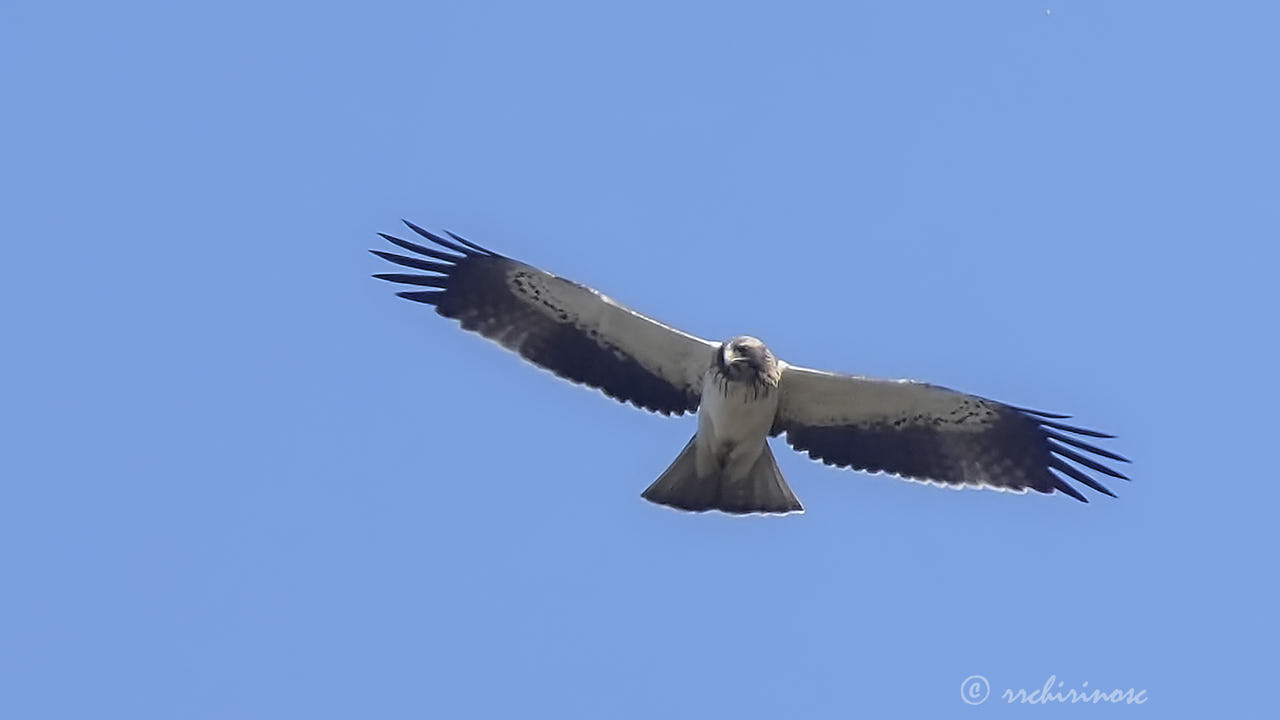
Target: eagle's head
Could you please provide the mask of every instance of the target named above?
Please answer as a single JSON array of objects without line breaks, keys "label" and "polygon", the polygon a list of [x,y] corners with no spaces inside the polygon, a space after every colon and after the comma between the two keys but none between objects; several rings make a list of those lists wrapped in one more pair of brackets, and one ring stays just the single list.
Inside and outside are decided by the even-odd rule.
[{"label": "eagle's head", "polygon": [[728,380],[738,382],[748,382],[775,388],[781,375],[776,358],[766,345],[759,339],[748,336],[739,336],[723,342],[717,355],[717,364],[721,374]]}]

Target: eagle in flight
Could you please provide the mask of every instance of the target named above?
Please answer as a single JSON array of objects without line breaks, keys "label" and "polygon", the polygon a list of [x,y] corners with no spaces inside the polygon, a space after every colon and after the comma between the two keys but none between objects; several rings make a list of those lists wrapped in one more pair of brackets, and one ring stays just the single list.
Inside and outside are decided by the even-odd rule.
[{"label": "eagle in flight", "polygon": [[379,234],[411,255],[371,250],[384,260],[419,272],[374,275],[381,280],[422,288],[397,293],[400,297],[435,307],[436,312],[570,381],[594,387],[616,400],[664,415],[698,413],[698,430],[670,466],[641,495],[649,501],[681,510],[779,514],[804,511],[801,504],[782,476],[766,438],[783,434],[790,445],[827,464],[953,487],[976,486],[1016,492],[1064,493],[1082,502],[1088,501],[1067,479],[1114,498],[1114,494],[1084,470],[1122,479],[1128,478],[1089,455],[1127,463],[1124,457],[1081,440],[1114,436],[1057,422],[1068,417],[1027,409],[911,380],[883,380],[803,368],[778,359],[762,341],[746,335],[716,343],[681,331],[629,309],[600,292],[491,251],[451,233],[440,236],[406,221],[408,227],[432,246]]}]

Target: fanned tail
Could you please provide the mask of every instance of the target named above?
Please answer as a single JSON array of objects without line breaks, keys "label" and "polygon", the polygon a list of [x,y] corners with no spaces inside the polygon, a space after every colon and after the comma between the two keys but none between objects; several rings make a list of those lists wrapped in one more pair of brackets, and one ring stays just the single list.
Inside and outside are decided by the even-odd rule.
[{"label": "fanned tail", "polygon": [[697,471],[697,435],[695,434],[675,460],[661,476],[642,493],[642,497],[652,502],[682,510],[697,512],[716,510],[733,514],[784,514],[803,511],[803,507],[784,479],[768,444],[764,444],[762,451],[749,472],[741,478],[729,478],[720,472],[700,478]]}]

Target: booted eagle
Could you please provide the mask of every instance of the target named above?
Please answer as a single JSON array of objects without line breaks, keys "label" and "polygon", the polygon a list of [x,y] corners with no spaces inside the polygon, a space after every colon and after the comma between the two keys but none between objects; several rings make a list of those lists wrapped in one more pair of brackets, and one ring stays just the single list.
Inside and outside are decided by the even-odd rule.
[{"label": "booted eagle", "polygon": [[1114,498],[1114,494],[1085,470],[1122,479],[1127,477],[1090,456],[1128,463],[1124,457],[1081,440],[1113,436],[1057,422],[1068,417],[1023,408],[911,380],[882,380],[797,367],[779,359],[756,337],[740,336],[718,343],[682,332],[629,309],[597,291],[486,249],[455,234],[437,235],[405,221],[407,226],[433,246],[379,234],[410,255],[371,250],[384,260],[419,272],[374,275],[380,279],[421,288],[397,293],[402,298],[436,307],[436,311],[567,380],[593,387],[613,398],[663,415],[698,413],[698,430],[671,465],[641,495],[650,501],[681,510],[784,514],[804,510],[778,468],[766,438],[784,434],[789,445],[826,464],[953,487],[976,486],[1016,492],[1064,493],[1082,502],[1088,501],[1067,479]]}]

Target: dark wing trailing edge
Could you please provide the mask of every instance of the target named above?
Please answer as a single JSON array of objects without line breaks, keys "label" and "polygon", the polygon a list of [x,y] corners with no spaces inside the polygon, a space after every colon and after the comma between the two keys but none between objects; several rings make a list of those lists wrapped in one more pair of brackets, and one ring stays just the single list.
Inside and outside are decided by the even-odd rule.
[{"label": "dark wing trailing edge", "polygon": [[428,246],[380,233],[383,238],[413,255],[372,250],[376,256],[422,273],[382,273],[373,277],[397,283],[431,289],[399,291],[399,297],[434,306],[439,315],[458,320],[463,328],[480,334],[566,379],[598,388],[612,398],[665,414],[697,410],[700,399],[702,377],[717,345],[667,326],[624,307],[596,291],[493,252],[452,233],[441,236],[404,221],[410,229],[436,246]]},{"label": "dark wing trailing edge", "polygon": [[1124,480],[1128,477],[1077,450],[1114,461],[1130,462],[1121,456],[1083,441],[1079,436],[1110,439],[1111,435],[1059,423],[1066,416],[1025,409],[923,383],[877,380],[786,366],[780,382],[780,403],[773,433],[785,433],[790,445],[827,464],[874,472],[885,472],[911,479],[958,487],[969,485],[1017,491],[1062,492],[1082,502],[1088,501],[1067,479],[1114,497],[1113,493],[1081,468]]}]

